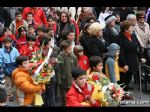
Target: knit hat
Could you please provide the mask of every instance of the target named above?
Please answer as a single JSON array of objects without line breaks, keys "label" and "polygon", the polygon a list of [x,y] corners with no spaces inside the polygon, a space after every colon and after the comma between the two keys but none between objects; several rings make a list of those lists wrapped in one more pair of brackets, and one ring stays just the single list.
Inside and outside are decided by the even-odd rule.
[{"label": "knit hat", "polygon": [[78,67],[77,67],[73,69],[72,72],[72,76],[76,81],[76,78],[82,75],[86,75],[86,71],[85,71]]},{"label": "knit hat", "polygon": [[22,31],[27,31],[25,27],[23,25],[19,27],[18,26],[18,31],[19,35]]},{"label": "knit hat", "polygon": [[116,17],[114,15],[110,15],[106,17],[105,20],[105,24],[108,25],[112,20],[116,20]]}]

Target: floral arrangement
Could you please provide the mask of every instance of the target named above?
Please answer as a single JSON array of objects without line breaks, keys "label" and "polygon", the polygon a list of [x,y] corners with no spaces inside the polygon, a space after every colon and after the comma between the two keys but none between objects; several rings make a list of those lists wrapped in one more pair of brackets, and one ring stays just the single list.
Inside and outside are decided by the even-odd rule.
[{"label": "floral arrangement", "polygon": [[[101,99],[105,99],[108,104],[107,106],[119,106],[120,101],[125,100],[133,100],[133,97],[131,96],[131,92],[127,92],[122,89],[125,87],[120,87],[122,86],[116,83],[111,83],[109,79],[110,78],[108,78],[103,74],[101,74],[97,72],[92,72],[89,76],[89,82],[95,85],[95,83],[101,85],[100,91],[101,90],[102,90],[101,94],[104,93],[104,94],[103,98],[101,98],[99,97]],[[101,95],[99,95],[97,94],[97,97]],[[96,96],[95,97],[96,99]]]}]

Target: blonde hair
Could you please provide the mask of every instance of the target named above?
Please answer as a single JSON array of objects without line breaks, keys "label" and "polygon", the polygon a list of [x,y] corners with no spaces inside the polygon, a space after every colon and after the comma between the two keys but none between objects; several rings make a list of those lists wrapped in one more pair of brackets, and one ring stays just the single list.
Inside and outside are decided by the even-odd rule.
[{"label": "blonde hair", "polygon": [[100,29],[101,31],[103,28],[101,24],[97,22],[93,23],[89,26],[89,33],[91,37],[93,36],[97,36],[97,35]]}]

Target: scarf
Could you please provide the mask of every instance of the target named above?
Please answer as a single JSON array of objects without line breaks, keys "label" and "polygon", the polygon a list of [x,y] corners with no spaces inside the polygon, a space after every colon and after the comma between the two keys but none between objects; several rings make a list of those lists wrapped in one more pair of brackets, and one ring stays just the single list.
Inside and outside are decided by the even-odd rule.
[{"label": "scarf", "polygon": [[129,32],[125,32],[123,33],[127,39],[131,41],[131,34]]},{"label": "scarf", "polygon": [[19,26],[23,25],[23,19],[20,21],[16,21],[16,31],[17,31]]}]

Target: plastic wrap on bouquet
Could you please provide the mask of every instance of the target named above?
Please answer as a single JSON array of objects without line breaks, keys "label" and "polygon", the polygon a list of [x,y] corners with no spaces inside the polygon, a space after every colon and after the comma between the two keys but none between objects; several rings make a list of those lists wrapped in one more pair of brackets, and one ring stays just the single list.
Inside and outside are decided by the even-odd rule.
[{"label": "plastic wrap on bouquet", "polygon": [[44,103],[42,97],[39,93],[36,93],[34,97],[34,105],[37,106],[42,106]]},{"label": "plastic wrap on bouquet", "polygon": [[50,81],[51,77],[52,77],[56,74],[55,73],[52,66],[48,61],[50,56],[52,52],[52,48],[50,46],[47,57],[44,59],[42,59],[42,50],[41,53],[34,53],[30,61],[30,70],[33,75],[32,76],[33,82],[36,84],[42,83],[44,84]]}]

